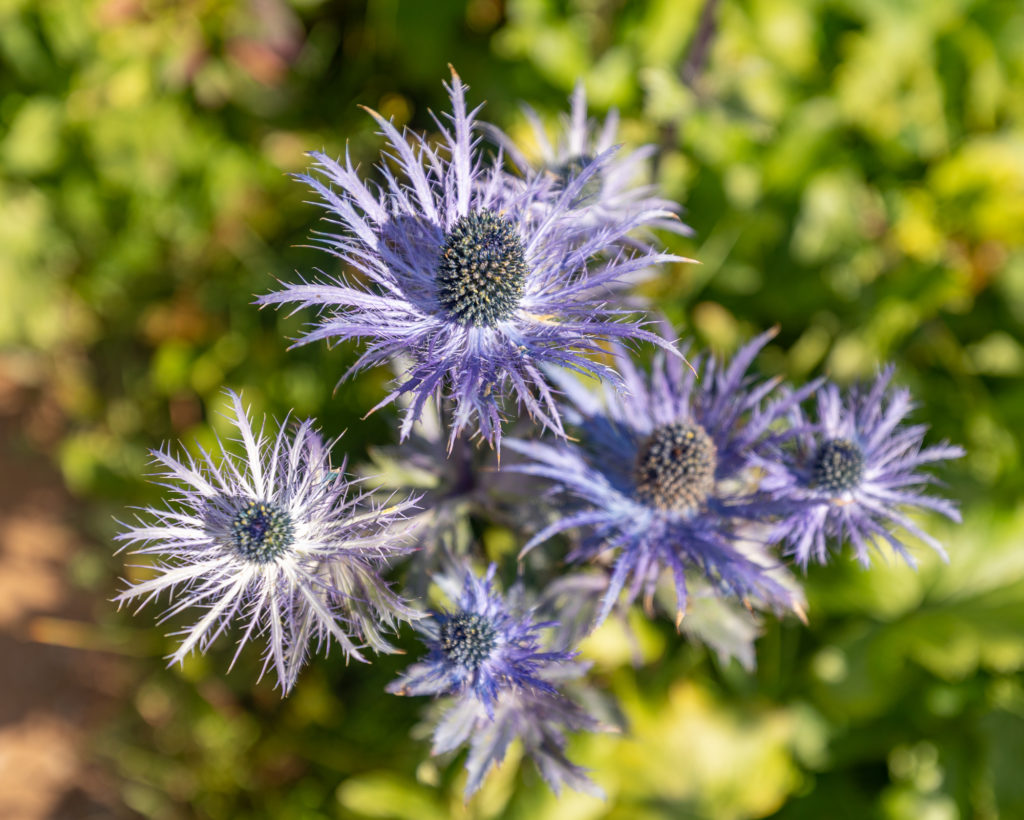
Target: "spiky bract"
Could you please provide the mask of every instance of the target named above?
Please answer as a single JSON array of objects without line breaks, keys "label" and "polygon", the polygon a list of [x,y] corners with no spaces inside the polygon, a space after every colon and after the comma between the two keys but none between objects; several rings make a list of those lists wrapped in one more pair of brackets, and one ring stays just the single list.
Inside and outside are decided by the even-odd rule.
[{"label": "spiky bract", "polygon": [[302,422],[289,434],[284,424],[274,435],[254,426],[238,395],[228,393],[235,426],[245,455],[238,456],[224,450],[218,459],[203,450],[200,458],[173,456],[170,451],[153,451],[160,482],[175,492],[166,508],[146,508],[116,538],[139,554],[159,556],[153,577],[131,583],[115,599],[120,603],[153,601],[166,591],[171,598],[165,619],[193,608],[205,611],[196,621],[182,630],[182,641],[170,659],[180,663],[193,649],[205,650],[235,620],[243,628],[235,658],[252,636],[267,635],[263,671],[272,666],[284,694],[291,690],[312,642],[319,646],[335,641],[347,657],[365,661],[364,650],[394,651],[383,633],[418,615],[381,580],[389,558],[411,550],[403,520],[413,501],[381,506],[344,475],[345,464],[332,468],[328,449],[310,419]]},{"label": "spiky bract", "polygon": [[568,509],[553,512],[556,520],[531,539],[524,552],[563,531],[582,527],[583,535],[568,557],[573,561],[589,561],[614,554],[610,580],[597,621],[603,620],[626,587],[629,602],[642,592],[650,601],[662,571],[669,570],[675,585],[678,619],[683,615],[687,599],[686,572],[690,566],[702,570],[720,592],[753,599],[780,610],[799,609],[799,601],[768,561],[747,547],[739,525],[765,516],[770,510],[759,505],[749,477],[749,456],[766,447],[772,425],[803,393],[783,401],[765,402],[776,386],[774,381],[757,382],[746,374],[752,359],[774,333],[768,332],[744,346],[727,366],[712,356],[700,356],[694,372],[675,359],[658,355],[647,378],[631,363],[623,350],[617,351],[617,365],[624,376],[628,392],[590,391],[567,379],[563,386],[575,406],[580,443],[551,444],[510,440],[507,446],[530,460],[510,468],[551,480],[569,499]]},{"label": "spiky bract", "polygon": [[467,694],[476,697],[491,714],[499,692],[502,688],[527,688],[553,692],[552,687],[537,675],[544,665],[571,660],[572,654],[542,651],[541,633],[550,623],[535,623],[530,612],[517,612],[494,588],[495,564],[491,566],[485,577],[481,579],[468,570],[464,571],[454,608],[451,612],[438,611],[416,624],[429,651],[425,659],[411,666],[388,690],[403,695]]},{"label": "spiky bract", "polygon": [[959,522],[960,517],[954,503],[922,491],[937,480],[921,467],[964,455],[963,448],[945,443],[924,447],[925,426],[904,423],[913,406],[908,389],[890,387],[894,369],[885,367],[870,385],[856,385],[844,395],[833,383],[822,386],[816,393],[816,419],[808,419],[799,408],[794,408],[792,423],[796,434],[790,444],[756,460],[765,473],[761,486],[765,493],[781,506],[782,516],[776,527],[777,536],[800,565],[827,561],[833,548],[850,542],[859,561],[866,566],[870,561],[870,549],[884,542],[909,563],[915,563],[899,533],[901,529],[917,537],[944,556],[942,545],[906,515],[912,509],[931,510]]},{"label": "spiky bract", "polygon": [[451,611],[437,611],[416,625],[429,652],[425,658],[411,666],[386,688],[393,694],[451,696],[451,704],[440,719],[434,733],[433,754],[443,754],[469,742],[467,796],[478,790],[491,766],[501,761],[511,740],[519,738],[549,784],[557,792],[562,784],[593,793],[597,788],[564,756],[564,730],[598,729],[597,721],[556,689],[556,681],[581,675],[587,667],[574,660],[574,653],[542,650],[541,633],[556,622],[536,622],[533,610],[524,605],[522,588],[517,586],[504,597],[494,587],[495,564],[482,579],[469,570],[438,579],[455,603]]},{"label": "spiky bract", "polygon": [[531,160],[511,138],[499,129],[487,125],[488,132],[502,148],[522,176],[528,181],[540,176],[548,181],[546,201],[553,202],[573,183],[582,181],[572,202],[578,219],[592,227],[615,223],[634,214],[642,213],[648,216],[627,241],[636,242],[636,237],[649,240],[651,227],[686,235],[693,231],[676,216],[680,205],[657,196],[657,187],[644,182],[645,167],[657,148],[650,144],[630,151],[617,147],[619,120],[618,112],[612,109],[603,123],[588,117],[586,93],[583,82],[579,80],[570,98],[570,112],[561,116],[561,128],[553,141],[539,116],[531,107],[524,106],[524,112],[530,123],[539,156]]},{"label": "spiky bract", "polygon": [[[641,200],[630,210],[597,226],[581,224],[572,204],[587,180],[578,177],[539,211],[535,206],[549,186],[540,178],[528,185],[512,184],[499,162],[487,165],[479,150],[476,111],[467,111],[463,83],[453,71],[449,124],[438,121],[440,148],[423,137],[400,133],[391,123],[371,111],[388,143],[397,174],[381,163],[382,188],[361,180],[348,155],[343,162],[315,153],[317,175],[303,175],[342,232],[319,235],[320,244],[358,275],[358,283],[322,275],[315,281],[290,284],[257,299],[260,305],[289,303],[322,311],[318,323],[299,338],[298,343],[360,339],[368,344],[349,373],[402,356],[411,364],[378,408],[409,394],[400,436],[406,438],[428,399],[445,398],[454,406],[449,444],[473,421],[483,439],[500,446],[504,396],[509,393],[538,422],[562,436],[560,413],[543,367],[553,365],[615,379],[615,371],[594,358],[606,339],[662,341],[622,310],[606,303],[608,290],[642,269],[677,257],[648,250],[624,251],[618,241],[665,210],[661,204]],[[595,158],[595,172],[608,159]]]}]

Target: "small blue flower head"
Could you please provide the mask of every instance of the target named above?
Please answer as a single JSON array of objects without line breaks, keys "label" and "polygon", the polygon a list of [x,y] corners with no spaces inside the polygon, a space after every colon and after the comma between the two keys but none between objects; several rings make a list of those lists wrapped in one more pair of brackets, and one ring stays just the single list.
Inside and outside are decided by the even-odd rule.
[{"label": "small blue flower head", "polygon": [[[657,148],[648,144],[631,152],[617,148],[618,113],[613,109],[603,123],[588,117],[586,93],[583,82],[579,80],[570,98],[569,116],[562,115],[562,128],[553,141],[537,113],[531,107],[523,106],[540,153],[539,161],[531,162],[511,138],[497,128],[487,127],[488,131],[523,176],[528,180],[539,175],[547,178],[550,184],[547,190],[554,199],[588,170],[573,205],[579,212],[580,219],[593,227],[607,223],[614,224],[628,217],[644,214],[643,229],[658,228],[685,235],[693,233],[677,216],[678,204],[657,197],[655,187],[641,182],[645,174],[644,167]],[[598,157],[608,157],[607,161],[595,163]]]},{"label": "small blue flower head", "polygon": [[508,606],[505,600],[494,588],[496,565],[492,564],[483,579],[466,569],[454,611],[440,611],[416,624],[429,651],[426,658],[410,667],[399,679],[389,685],[388,691],[399,695],[436,695],[449,694],[476,697],[492,718],[499,691],[504,688],[534,689],[555,693],[553,687],[539,676],[546,665],[570,661],[572,653],[541,651],[541,630],[554,625],[550,622],[534,623],[531,612],[522,613]]},{"label": "small blue flower head", "polygon": [[453,110],[446,123],[436,121],[442,135],[439,148],[423,137],[401,133],[379,115],[371,111],[388,143],[397,174],[384,162],[379,167],[383,187],[361,180],[347,155],[343,163],[315,153],[318,174],[300,177],[317,193],[340,233],[323,233],[319,242],[359,277],[356,282],[322,276],[317,281],[289,284],[256,300],[262,305],[287,303],[321,310],[321,318],[297,343],[367,339],[367,347],[350,372],[403,357],[411,363],[394,389],[374,410],[409,395],[400,436],[405,440],[429,399],[444,398],[454,406],[448,446],[473,422],[485,440],[500,447],[504,396],[509,393],[536,421],[564,436],[558,406],[542,368],[552,364],[615,379],[614,371],[592,358],[607,339],[662,341],[617,308],[606,305],[607,291],[636,272],[678,257],[647,251],[615,251],[618,241],[646,220],[644,213],[625,214],[598,227],[581,225],[571,205],[586,181],[577,179],[540,211],[534,206],[546,182],[515,186],[500,168],[500,158],[488,165],[480,154],[476,110],[467,112],[464,86],[453,70],[449,91]]},{"label": "small blue flower head", "polygon": [[468,743],[466,798],[479,789],[491,768],[503,760],[509,744],[518,738],[552,789],[557,793],[563,785],[600,796],[600,792],[581,769],[565,758],[565,731],[594,730],[601,728],[597,721],[557,689],[557,683],[583,675],[587,666],[574,660],[575,653],[542,650],[540,632],[556,622],[534,622],[533,610],[523,606],[523,588],[516,586],[505,598],[494,589],[494,564],[482,579],[466,568],[459,577],[438,578],[453,598],[456,606],[415,624],[429,650],[425,658],[408,669],[386,688],[392,694],[450,696],[434,732],[432,753],[439,756]]},{"label": "small blue flower head", "polygon": [[577,407],[580,443],[549,444],[512,440],[507,446],[530,460],[510,468],[549,479],[572,500],[568,509],[527,543],[524,553],[559,532],[582,527],[585,535],[568,556],[570,560],[591,561],[610,554],[615,555],[611,578],[597,622],[603,621],[626,587],[628,602],[642,593],[651,602],[661,572],[669,569],[675,585],[678,624],[685,611],[687,596],[686,571],[699,568],[720,592],[758,601],[776,609],[800,611],[796,595],[775,577],[774,569],[746,548],[748,522],[763,520],[771,509],[758,504],[749,469],[750,455],[767,447],[773,423],[805,392],[766,405],[776,382],[756,382],[746,374],[751,362],[774,332],[767,332],[743,347],[728,366],[709,355],[698,358],[694,372],[675,359],[658,355],[648,378],[635,368],[621,349],[617,353],[618,365],[626,380],[626,395],[605,389],[597,395],[566,379],[564,389]]},{"label": "small blue flower head", "polygon": [[147,508],[116,539],[135,548],[134,553],[160,556],[155,577],[130,584],[115,600],[120,603],[140,601],[140,608],[167,591],[171,598],[165,619],[195,607],[202,615],[182,632],[182,642],[169,660],[180,663],[194,648],[203,651],[237,619],[243,628],[235,658],[252,636],[267,634],[264,671],[272,665],[283,693],[291,691],[312,642],[323,647],[336,640],[345,656],[363,661],[366,645],[379,652],[395,651],[382,632],[419,615],[391,591],[381,576],[390,557],[409,551],[407,528],[401,524],[413,500],[385,507],[376,505],[344,475],[345,464],[335,470],[329,462],[329,448],[307,419],[290,436],[283,425],[274,436],[254,427],[238,395],[228,392],[244,458],[225,451],[219,460],[202,450],[202,459],[173,457],[170,452],[153,451],[161,482],[176,494],[165,509]]},{"label": "small blue flower head", "polygon": [[870,548],[884,542],[912,566],[915,562],[896,532],[902,529],[924,541],[945,557],[942,545],[905,515],[913,508],[933,510],[957,522],[961,516],[952,502],[922,492],[937,479],[919,469],[925,465],[963,456],[963,448],[946,443],[924,448],[926,426],[903,424],[913,406],[908,389],[890,387],[893,368],[883,369],[869,386],[855,386],[844,397],[835,385],[825,384],[817,392],[817,422],[806,419],[799,408],[794,409],[792,446],[781,448],[770,458],[757,458],[764,473],[761,489],[785,511],[776,528],[777,536],[802,567],[813,561],[823,563],[829,558],[829,548],[850,541],[861,564],[870,564]]}]

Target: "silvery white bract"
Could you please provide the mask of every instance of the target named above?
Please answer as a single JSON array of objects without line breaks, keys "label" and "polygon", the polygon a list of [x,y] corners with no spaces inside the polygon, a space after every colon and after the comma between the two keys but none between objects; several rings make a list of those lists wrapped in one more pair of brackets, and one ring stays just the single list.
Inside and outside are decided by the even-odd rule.
[{"label": "silvery white bract", "polygon": [[362,661],[366,647],[378,652],[395,651],[383,634],[416,615],[382,578],[390,557],[410,551],[407,529],[402,522],[413,501],[383,506],[344,476],[344,463],[336,470],[329,462],[329,450],[309,419],[297,425],[291,436],[283,426],[275,435],[255,429],[238,395],[228,393],[244,458],[223,451],[219,460],[202,450],[200,459],[153,450],[160,482],[175,493],[165,508],[146,508],[116,538],[139,554],[158,556],[154,577],[132,583],[115,598],[120,603],[140,601],[140,607],[167,592],[171,599],[164,620],[195,608],[202,616],[181,631],[182,639],[170,662],[181,662],[194,648],[203,651],[236,620],[242,630],[235,658],[251,637],[266,635],[264,670],[272,666],[283,693],[291,691],[311,643],[319,647],[335,641],[347,657]]}]

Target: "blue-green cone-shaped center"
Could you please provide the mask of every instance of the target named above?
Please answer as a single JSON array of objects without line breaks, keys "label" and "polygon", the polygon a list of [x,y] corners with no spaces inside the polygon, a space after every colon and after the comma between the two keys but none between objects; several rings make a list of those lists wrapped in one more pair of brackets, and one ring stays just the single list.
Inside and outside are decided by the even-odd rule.
[{"label": "blue-green cone-shaped center", "polygon": [[457,220],[446,236],[436,276],[438,299],[442,307],[460,324],[490,326],[512,317],[522,298],[524,284],[528,271],[523,244],[512,221],[499,214],[485,209],[473,212]]},{"label": "blue-green cone-shaped center", "polygon": [[860,484],[864,471],[864,454],[857,444],[846,439],[833,439],[823,442],[814,457],[812,482],[814,487],[832,494],[838,494],[852,490]]},{"label": "blue-green cone-shaped center", "polygon": [[258,563],[267,563],[281,556],[294,542],[294,527],[290,516],[271,503],[253,500],[246,503],[236,514],[231,525],[231,544],[243,558]]},{"label": "blue-green cone-shaped center", "polygon": [[440,626],[440,641],[443,652],[451,662],[466,668],[475,669],[488,659],[496,644],[496,630],[493,624],[482,615],[474,613],[460,613],[450,617]]},{"label": "blue-green cone-shaped center", "polygon": [[692,422],[677,422],[657,428],[639,449],[635,467],[636,497],[643,503],[666,511],[681,512],[694,512],[704,503],[713,490],[717,465],[717,452],[714,442],[702,426]]},{"label": "blue-green cone-shaped center", "polygon": [[[562,191],[594,161],[594,156],[582,154],[570,158],[562,163],[549,167],[556,178],[556,191]],[[584,183],[574,204],[588,203],[592,199],[601,193],[604,181],[600,170],[595,170]]]}]

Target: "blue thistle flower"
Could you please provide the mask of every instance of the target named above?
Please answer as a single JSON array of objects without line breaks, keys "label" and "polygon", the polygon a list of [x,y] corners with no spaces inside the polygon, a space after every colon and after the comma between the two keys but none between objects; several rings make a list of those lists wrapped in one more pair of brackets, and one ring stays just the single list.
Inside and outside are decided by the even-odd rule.
[{"label": "blue thistle flower", "polygon": [[[426,138],[399,133],[391,123],[372,111],[400,173],[396,176],[385,163],[378,166],[385,183],[380,188],[360,179],[347,154],[343,163],[315,153],[317,175],[303,175],[343,233],[322,233],[319,243],[359,275],[359,284],[341,278],[289,284],[256,300],[261,305],[289,303],[322,311],[320,321],[297,340],[297,344],[365,338],[369,344],[348,374],[404,356],[411,362],[405,376],[374,410],[410,394],[401,429],[404,441],[429,398],[449,398],[454,408],[448,446],[474,419],[481,437],[500,447],[503,397],[509,393],[542,425],[564,436],[558,407],[542,367],[553,364],[614,380],[614,370],[588,357],[601,352],[601,340],[626,339],[665,343],[622,310],[605,305],[605,292],[637,271],[678,257],[646,250],[633,253],[618,250],[595,264],[594,259],[648,219],[644,213],[625,214],[596,228],[579,224],[571,205],[586,182],[585,174],[574,181],[538,215],[535,205],[544,183],[513,187],[497,161],[486,168],[478,149],[476,110],[466,111],[465,87],[453,69],[449,92],[452,104],[451,129],[438,120],[442,145],[436,148]],[[607,160],[593,163],[595,173]]]},{"label": "blue thistle flower", "polygon": [[[631,151],[623,151],[616,145],[619,122],[618,112],[613,108],[603,123],[588,117],[586,91],[581,79],[570,96],[570,113],[561,116],[561,128],[553,142],[538,114],[529,106],[523,107],[540,154],[539,162],[532,162],[508,135],[493,126],[485,126],[520,173],[528,180],[540,175],[550,182],[548,193],[556,198],[585,171],[589,171],[572,205],[579,209],[579,218],[591,226],[615,223],[638,214],[645,214],[643,229],[659,228],[683,235],[691,235],[693,231],[678,218],[679,204],[658,197],[655,186],[638,182],[644,178],[644,166],[656,151],[656,145],[646,145]],[[607,157],[606,161],[594,165],[598,157]]]},{"label": "blue thistle flower", "polygon": [[581,770],[564,756],[565,730],[597,729],[598,722],[556,688],[555,682],[584,674],[587,666],[573,660],[576,653],[542,650],[540,633],[557,622],[534,622],[533,611],[523,605],[523,588],[516,586],[505,599],[493,588],[496,566],[492,564],[482,579],[466,568],[459,578],[442,576],[437,581],[448,589],[456,607],[450,611],[438,611],[415,625],[428,649],[427,657],[411,666],[386,689],[395,695],[451,695],[451,704],[435,728],[432,754],[445,754],[469,741],[467,797],[479,789],[488,770],[503,759],[509,743],[518,737],[550,786],[557,792],[564,782],[576,789],[595,793],[596,789]]},{"label": "blue thistle flower", "polygon": [[806,395],[807,389],[786,399],[764,404],[778,382],[757,382],[746,375],[753,358],[775,333],[769,330],[743,347],[727,367],[712,356],[699,356],[694,372],[677,360],[658,355],[647,379],[633,366],[621,348],[615,352],[628,392],[624,395],[605,388],[597,395],[566,379],[563,388],[575,405],[581,443],[548,444],[510,439],[507,446],[530,460],[508,468],[549,479],[572,500],[568,509],[526,543],[524,553],[562,531],[583,527],[585,534],[568,556],[573,561],[593,560],[615,552],[611,578],[596,622],[603,622],[625,587],[630,603],[642,592],[650,603],[662,570],[669,570],[675,585],[678,625],[685,610],[687,598],[686,569],[700,568],[718,590],[746,600],[750,597],[772,608],[802,613],[797,595],[775,576],[777,570],[748,547],[751,523],[765,520],[772,507],[759,503],[748,468],[751,454],[765,450],[774,434],[769,429],[790,406]]},{"label": "blue thistle flower", "polygon": [[554,624],[550,622],[534,623],[530,613],[521,614],[514,612],[494,589],[496,565],[492,564],[483,580],[466,569],[453,612],[436,612],[416,625],[430,651],[424,660],[412,666],[396,681],[389,685],[388,691],[400,695],[468,694],[478,699],[492,718],[498,693],[503,687],[534,688],[554,693],[554,689],[537,674],[547,664],[571,660],[573,654],[561,652],[545,652],[541,650],[540,631]]},{"label": "blue thistle flower", "polygon": [[201,449],[202,459],[174,457],[169,451],[153,451],[161,482],[176,493],[165,509],[147,508],[115,538],[138,554],[161,556],[155,577],[131,584],[114,599],[119,603],[140,601],[140,608],[167,591],[172,599],[164,620],[194,607],[205,612],[182,632],[182,640],[169,662],[181,662],[194,648],[203,651],[237,618],[244,629],[231,665],[252,636],[267,633],[263,672],[272,665],[282,692],[288,694],[306,657],[310,641],[322,646],[336,640],[346,657],[364,661],[364,647],[380,652],[395,651],[382,633],[418,616],[380,577],[389,557],[409,551],[407,531],[398,525],[415,502],[410,500],[388,506],[378,505],[344,476],[345,464],[335,470],[329,462],[329,447],[307,419],[289,437],[283,425],[274,436],[254,428],[238,394],[228,393],[245,457],[223,451],[219,461]]},{"label": "blue thistle flower", "polygon": [[884,368],[869,387],[855,386],[844,397],[835,385],[825,384],[816,393],[817,422],[809,421],[798,406],[792,410],[794,434],[789,447],[777,448],[771,457],[759,456],[756,463],[765,471],[760,487],[784,512],[776,527],[777,536],[802,567],[813,561],[823,563],[829,558],[829,541],[852,543],[858,560],[866,566],[870,563],[869,548],[884,542],[912,566],[916,563],[894,530],[903,529],[946,556],[940,543],[911,520],[904,512],[914,508],[932,510],[959,523],[960,515],[952,501],[924,494],[921,489],[938,481],[920,467],[965,455],[963,448],[945,443],[924,448],[925,425],[907,425],[903,423],[914,405],[906,388],[889,388],[894,368]]}]

